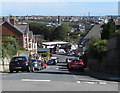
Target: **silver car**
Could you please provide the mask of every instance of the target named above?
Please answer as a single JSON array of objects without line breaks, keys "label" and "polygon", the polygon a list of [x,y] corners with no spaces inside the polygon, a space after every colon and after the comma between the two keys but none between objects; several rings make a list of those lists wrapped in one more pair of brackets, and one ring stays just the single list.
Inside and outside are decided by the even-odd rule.
[{"label": "silver car", "polygon": [[42,65],[40,61],[36,59],[31,59],[32,63],[33,63],[34,69],[38,71],[42,69]]}]

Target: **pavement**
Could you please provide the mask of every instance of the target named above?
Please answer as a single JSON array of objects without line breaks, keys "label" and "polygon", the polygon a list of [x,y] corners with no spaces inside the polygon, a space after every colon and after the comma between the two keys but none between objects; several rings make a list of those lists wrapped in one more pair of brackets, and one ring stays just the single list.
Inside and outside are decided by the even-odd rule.
[{"label": "pavement", "polygon": [[102,80],[113,81],[115,81],[120,82],[120,76],[112,74],[110,74],[103,72],[99,72],[87,69],[86,72],[89,76]]}]

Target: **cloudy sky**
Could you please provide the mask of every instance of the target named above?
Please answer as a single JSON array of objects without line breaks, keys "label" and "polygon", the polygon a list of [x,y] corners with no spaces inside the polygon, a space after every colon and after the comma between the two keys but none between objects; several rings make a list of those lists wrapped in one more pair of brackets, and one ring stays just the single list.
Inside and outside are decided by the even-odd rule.
[{"label": "cloudy sky", "polygon": [[14,0],[9,0],[11,1],[6,0],[6,1],[4,0],[4,2],[1,2],[2,6],[0,11],[2,16],[6,16],[11,15],[18,16],[35,15],[51,16],[55,16],[59,15],[64,16],[87,16],[90,11],[90,13],[91,16],[98,16],[113,15],[117,15],[118,13],[118,1],[114,1],[114,0],[111,1],[109,0],[109,2],[106,0],[106,2],[101,2],[99,1],[95,2],[95,0],[91,0],[91,1],[89,0],[89,2],[85,1],[86,2],[82,2],[79,0],[66,0],[66,2],[62,0],[41,0],[41,2],[37,0],[28,0],[25,2],[21,0],[19,0],[15,2]]}]

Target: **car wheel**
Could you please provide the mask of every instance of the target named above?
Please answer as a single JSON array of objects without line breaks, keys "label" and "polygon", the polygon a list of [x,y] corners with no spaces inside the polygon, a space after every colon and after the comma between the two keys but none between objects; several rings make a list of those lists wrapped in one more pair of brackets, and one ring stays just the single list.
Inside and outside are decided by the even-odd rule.
[{"label": "car wheel", "polygon": [[81,71],[84,72],[84,68],[82,68]]},{"label": "car wheel", "polygon": [[39,71],[40,69],[40,67],[35,70]]},{"label": "car wheel", "polygon": [[10,73],[13,73],[13,70],[10,70]]},{"label": "car wheel", "polygon": [[34,72],[35,72],[35,68],[33,66],[31,71]]},{"label": "car wheel", "polygon": [[19,71],[16,71],[17,74]]},{"label": "car wheel", "polygon": [[28,66],[27,72],[30,72],[30,66]]},{"label": "car wheel", "polygon": [[73,70],[69,68],[68,71],[69,71]]}]

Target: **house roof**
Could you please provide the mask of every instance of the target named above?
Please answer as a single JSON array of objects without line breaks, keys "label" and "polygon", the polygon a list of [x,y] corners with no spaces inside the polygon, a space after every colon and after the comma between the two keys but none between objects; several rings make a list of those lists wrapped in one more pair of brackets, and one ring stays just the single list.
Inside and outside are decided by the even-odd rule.
[{"label": "house roof", "polygon": [[25,33],[29,26],[30,25],[19,25],[15,26],[19,29],[21,29],[19,30],[23,33]]},{"label": "house roof", "polygon": [[1,24],[0,25],[2,25],[6,23],[15,29],[22,34],[23,34],[22,31],[15,26],[9,22],[7,21],[5,21]]},{"label": "house roof", "polygon": [[63,44],[69,44],[71,42],[64,42],[60,41],[58,42],[44,42],[41,44],[46,45],[50,45]]},{"label": "house roof", "polygon": [[87,35],[82,39],[91,39],[92,37],[96,37],[101,38],[101,33],[102,29],[101,26],[103,25],[97,24],[95,25],[94,25],[92,29],[87,33],[89,34],[85,34]]},{"label": "house roof", "polygon": [[116,20],[115,23],[115,25],[120,25],[120,20]]}]

